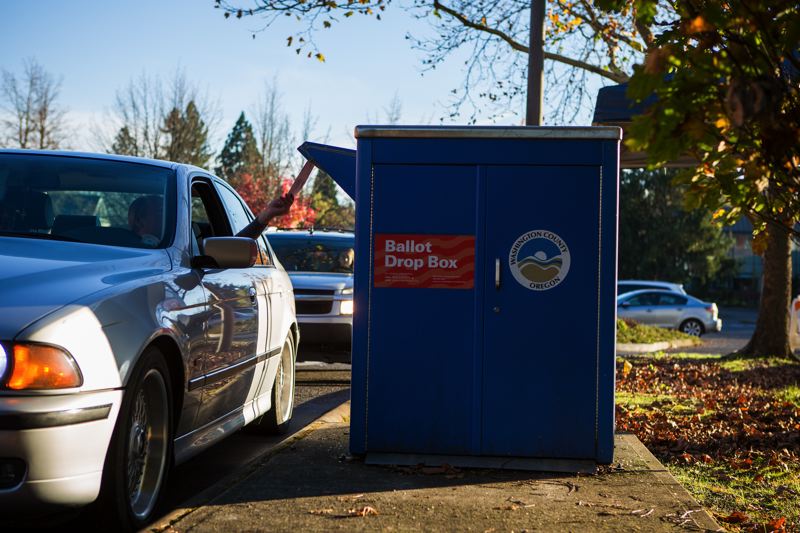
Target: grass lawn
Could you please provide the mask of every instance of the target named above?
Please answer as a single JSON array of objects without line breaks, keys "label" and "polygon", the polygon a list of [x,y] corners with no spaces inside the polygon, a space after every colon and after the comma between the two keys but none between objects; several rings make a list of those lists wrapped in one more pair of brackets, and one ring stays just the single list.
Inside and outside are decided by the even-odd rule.
[{"label": "grass lawn", "polygon": [[698,338],[685,334],[680,331],[645,325],[629,320],[617,320],[617,343],[641,343],[645,344],[677,340],[690,340],[698,344],[702,343]]},{"label": "grass lawn", "polygon": [[719,355],[688,354],[661,354],[627,357],[618,364],[616,414],[618,431],[632,431],[661,460],[687,489],[728,529],[734,531],[800,531],[800,363],[782,359],[727,359]]}]

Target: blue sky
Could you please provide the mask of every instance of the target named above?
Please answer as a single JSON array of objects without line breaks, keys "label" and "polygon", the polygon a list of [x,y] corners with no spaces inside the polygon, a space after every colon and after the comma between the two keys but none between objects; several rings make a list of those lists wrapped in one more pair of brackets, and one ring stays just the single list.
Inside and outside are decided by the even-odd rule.
[{"label": "blue sky", "polygon": [[[102,122],[104,111],[111,106],[115,91],[142,72],[168,79],[180,67],[188,78],[220,104],[221,118],[216,134],[214,149],[232,126],[240,111],[251,109],[266,81],[277,80],[285,110],[299,130],[304,110],[309,107],[318,120],[314,135],[318,141],[329,132],[328,143],[348,146],[353,127],[375,117],[383,117],[383,110],[396,94],[402,103],[402,124],[437,123],[446,113],[449,91],[460,83],[462,62],[454,58],[438,69],[421,76],[421,54],[412,50],[404,36],[408,30],[423,34],[427,25],[396,8],[390,8],[381,21],[358,15],[319,34],[317,41],[326,58],[325,64],[299,56],[286,47],[286,37],[299,27],[290,19],[252,37],[251,30],[260,27],[259,19],[225,20],[212,0],[63,1],[49,0],[3,0],[0,4],[0,50],[0,68],[19,73],[24,57],[34,57],[47,71],[63,77],[61,103],[68,108],[76,134],[71,142],[75,149],[96,149],[86,130],[90,123]],[[506,124],[519,124],[519,117],[509,117]]]}]

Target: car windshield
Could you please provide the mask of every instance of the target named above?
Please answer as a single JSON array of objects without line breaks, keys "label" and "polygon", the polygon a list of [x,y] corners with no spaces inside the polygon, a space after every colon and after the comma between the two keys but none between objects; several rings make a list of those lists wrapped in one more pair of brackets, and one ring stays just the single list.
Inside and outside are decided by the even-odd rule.
[{"label": "car windshield", "polygon": [[174,230],[174,205],[174,170],[151,165],[118,161],[50,155],[0,153],[0,236],[6,236],[69,241],[142,248],[163,248],[171,243]]},{"label": "car windshield", "polygon": [[341,238],[322,238],[312,235],[308,235],[304,237],[273,235],[268,235],[268,239],[272,247],[286,271],[309,272],[342,273],[353,274],[354,244],[353,239]]}]

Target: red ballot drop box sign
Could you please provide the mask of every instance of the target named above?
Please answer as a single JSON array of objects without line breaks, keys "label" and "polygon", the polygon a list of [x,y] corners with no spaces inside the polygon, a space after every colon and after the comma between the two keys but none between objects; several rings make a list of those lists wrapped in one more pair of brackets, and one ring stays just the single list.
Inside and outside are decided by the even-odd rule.
[{"label": "red ballot drop box sign", "polygon": [[471,235],[386,234],[385,234],[377,234],[375,238],[374,287],[472,289],[474,285],[475,259],[475,237]]}]

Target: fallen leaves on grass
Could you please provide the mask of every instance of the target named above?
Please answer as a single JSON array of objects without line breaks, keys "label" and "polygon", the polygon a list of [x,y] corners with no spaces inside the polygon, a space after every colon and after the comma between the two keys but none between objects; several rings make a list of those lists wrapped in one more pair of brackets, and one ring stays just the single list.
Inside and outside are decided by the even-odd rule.
[{"label": "fallen leaves on grass", "polygon": [[750,517],[747,515],[739,511],[735,511],[727,516],[718,516],[719,521],[729,524],[740,524],[745,523],[750,521]]},{"label": "fallen leaves on grass", "polygon": [[[701,468],[715,476],[723,483],[728,479],[746,476],[755,487],[770,488],[772,497],[782,499],[788,503],[794,495],[781,493],[773,478],[782,473],[797,477],[800,460],[800,406],[781,398],[775,391],[800,382],[800,364],[777,364],[756,360],[748,361],[742,370],[729,370],[716,359],[706,359],[632,358],[632,369],[622,368],[618,374],[617,389],[631,399],[616,406],[617,431],[632,431],[661,461],[685,468]],[[747,511],[723,508],[718,514],[719,520],[742,530],[776,531],[799,526],[797,522],[787,525],[784,517],[774,519],[775,508],[752,499],[745,507]],[[787,485],[787,491],[797,492]]]}]

